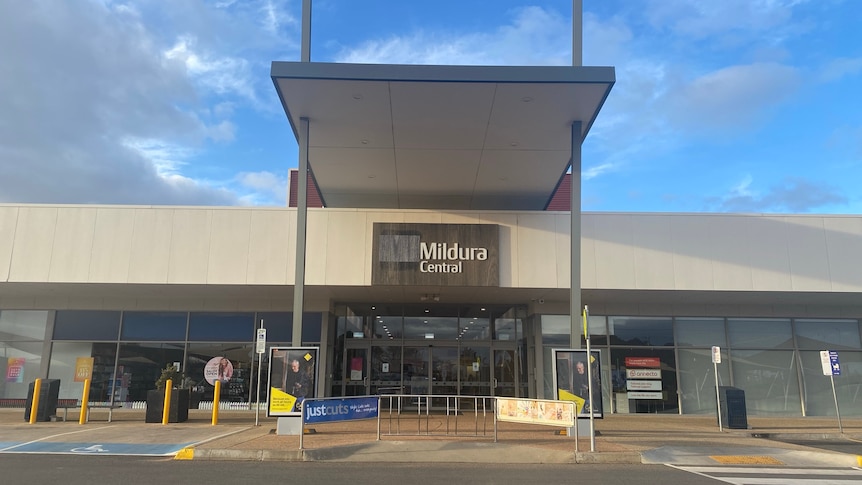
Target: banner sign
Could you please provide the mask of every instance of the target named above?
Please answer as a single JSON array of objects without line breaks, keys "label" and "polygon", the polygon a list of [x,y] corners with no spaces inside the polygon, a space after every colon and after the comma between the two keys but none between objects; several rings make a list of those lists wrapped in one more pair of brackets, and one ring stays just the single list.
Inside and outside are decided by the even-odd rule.
[{"label": "banner sign", "polygon": [[821,362],[823,373],[823,375],[832,376],[840,376],[840,365],[837,351],[830,351],[826,350],[820,352]]},{"label": "banner sign", "polygon": [[643,391],[662,391],[662,381],[658,380],[626,380],[626,390]]},{"label": "banner sign", "polygon": [[660,362],[660,358],[656,357],[625,357],[625,366],[628,368],[660,368],[661,364]]},{"label": "banner sign", "polygon": [[575,416],[574,403],[565,401],[540,400],[528,399],[505,398],[499,397],[496,401],[496,420],[503,421],[564,427],[573,427]]},{"label": "banner sign", "polygon": [[[603,409],[602,402],[602,391],[600,350],[591,350],[591,355],[588,359],[586,350],[578,349],[553,349],[554,365],[553,374],[555,381],[556,399],[576,402],[578,416],[582,417],[589,416],[592,407],[593,417],[601,418]],[[590,396],[590,389],[592,389],[592,400]],[[590,385],[590,376],[593,380]]]},{"label": "banner sign", "polygon": [[326,399],[306,399],[302,405],[305,423],[318,423],[370,419],[377,419],[379,412],[379,397],[358,397],[354,398]]},{"label": "banner sign", "polygon": [[10,357],[7,359],[6,382],[9,383],[23,383],[24,373],[25,358],[21,357]]},{"label": "banner sign", "polygon": [[661,379],[661,371],[658,369],[626,369],[626,375],[627,379]]},{"label": "banner sign", "polygon": [[468,286],[499,286],[499,226],[494,224],[424,224],[402,223],[373,223],[372,285]]},{"label": "banner sign", "polygon": [[301,416],[301,410],[302,402],[306,399],[315,397],[318,367],[317,363],[319,348],[315,347],[270,347],[269,352],[269,369],[268,373],[269,391],[267,402],[267,416]]},{"label": "banner sign", "polygon": [[83,382],[87,379],[91,379],[94,365],[94,357],[77,357],[76,360],[75,367],[74,382]]}]

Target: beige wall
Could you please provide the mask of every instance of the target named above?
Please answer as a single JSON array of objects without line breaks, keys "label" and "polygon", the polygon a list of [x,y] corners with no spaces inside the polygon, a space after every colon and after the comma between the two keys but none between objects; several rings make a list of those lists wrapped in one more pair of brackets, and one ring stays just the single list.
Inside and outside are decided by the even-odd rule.
[{"label": "beige wall", "polygon": [[[0,282],[192,285],[293,285],[296,209],[171,207],[0,205]],[[588,289],[862,292],[862,216],[773,216],[697,214],[588,214],[583,215],[582,287]],[[370,284],[372,226],[374,222],[493,223],[501,225],[501,287],[567,289],[569,280],[569,217],[568,213],[530,212],[462,212],[314,209],[309,211],[307,284],[325,286],[365,286]]]}]

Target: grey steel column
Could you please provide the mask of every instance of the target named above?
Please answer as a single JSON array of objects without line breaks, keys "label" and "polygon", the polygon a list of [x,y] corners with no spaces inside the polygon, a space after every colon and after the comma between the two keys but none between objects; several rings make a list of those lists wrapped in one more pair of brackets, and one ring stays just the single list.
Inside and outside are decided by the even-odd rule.
[{"label": "grey steel column", "polygon": [[311,27],[311,0],[303,0],[302,4],[301,47],[301,62],[310,62]]},{"label": "grey steel column", "polygon": [[301,346],[302,324],[302,318],[304,307],[304,287],[306,256],[307,208],[308,160],[308,146],[309,120],[301,117],[299,127],[299,156],[297,186],[297,219],[295,265],[294,294],[293,315],[292,346]]},{"label": "grey steel column", "polygon": [[572,27],[572,66],[583,66],[583,0],[573,0]]},{"label": "grey steel column", "polygon": [[580,259],[581,255],[581,154],[582,133],[581,121],[576,121],[572,123],[571,142],[571,188],[570,203],[571,207],[570,252],[571,275],[570,288],[570,325],[571,329],[570,342],[572,348],[580,348],[581,317],[581,263]]}]

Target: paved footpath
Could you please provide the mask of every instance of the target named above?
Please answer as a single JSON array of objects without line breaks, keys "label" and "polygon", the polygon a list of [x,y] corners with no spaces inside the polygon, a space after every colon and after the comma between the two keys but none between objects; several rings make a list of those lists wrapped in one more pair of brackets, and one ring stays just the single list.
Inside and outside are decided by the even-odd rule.
[{"label": "paved footpath", "polygon": [[259,414],[257,427],[254,412],[242,411],[221,412],[218,426],[212,426],[210,412],[191,410],[188,422],[164,425],[144,423],[143,411],[121,409],[113,412],[113,423],[95,420],[81,426],[72,412],[68,422],[42,422],[31,425],[24,422],[22,409],[1,409],[0,414],[0,453],[63,453],[85,455],[173,456],[178,459],[386,462],[581,463],[664,463],[685,466],[749,466],[855,467],[862,465],[856,453],[841,453],[784,442],[780,440],[803,440],[813,443],[831,440],[860,444],[859,449],[862,456],[862,419],[843,420],[844,435],[838,432],[836,419],[822,418],[749,418],[749,430],[718,430],[714,417],[667,415],[611,415],[594,422],[596,432],[594,452],[588,435],[577,439],[559,434],[556,428],[499,422],[496,443],[493,420],[432,415],[419,421],[413,416],[381,420],[379,441],[377,420],[314,425],[313,433],[303,435],[303,450],[299,449],[299,436],[275,435],[276,420]]}]

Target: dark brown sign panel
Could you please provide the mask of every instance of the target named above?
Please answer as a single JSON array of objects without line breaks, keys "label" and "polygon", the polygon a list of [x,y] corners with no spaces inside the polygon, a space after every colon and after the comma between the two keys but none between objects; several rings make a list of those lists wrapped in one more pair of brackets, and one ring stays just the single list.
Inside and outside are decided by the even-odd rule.
[{"label": "dark brown sign panel", "polygon": [[401,223],[374,223],[372,285],[428,285],[451,286],[499,286],[499,226],[492,224],[423,224]]}]

